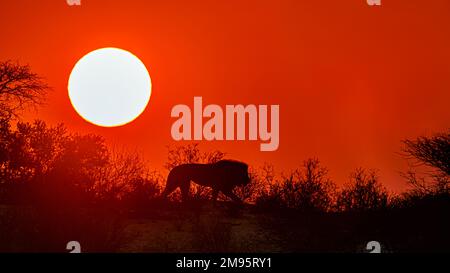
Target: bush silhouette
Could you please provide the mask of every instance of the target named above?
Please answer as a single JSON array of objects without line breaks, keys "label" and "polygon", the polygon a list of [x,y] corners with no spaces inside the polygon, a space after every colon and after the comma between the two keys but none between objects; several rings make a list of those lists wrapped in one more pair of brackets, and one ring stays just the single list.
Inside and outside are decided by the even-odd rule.
[{"label": "bush silhouette", "polygon": [[377,210],[387,208],[388,204],[388,192],[379,182],[375,171],[371,170],[366,170],[362,168],[358,168],[350,177],[350,183],[346,184],[343,189],[339,194],[337,200],[337,209],[343,211],[358,211]]},{"label": "bush silhouette", "polygon": [[306,211],[329,211],[332,207],[333,201],[336,188],[335,184],[327,177],[328,170],[321,166],[318,159],[309,159],[303,162],[303,168],[294,171],[288,177],[283,177],[281,181],[273,180],[268,186],[266,190],[262,192],[256,202],[261,206],[266,206],[290,208]]}]

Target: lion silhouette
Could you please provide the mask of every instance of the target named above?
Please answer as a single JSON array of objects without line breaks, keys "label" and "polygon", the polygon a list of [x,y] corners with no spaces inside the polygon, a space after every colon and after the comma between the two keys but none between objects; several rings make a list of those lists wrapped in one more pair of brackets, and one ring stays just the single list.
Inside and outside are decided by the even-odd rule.
[{"label": "lion silhouette", "polygon": [[221,160],[215,163],[205,164],[192,163],[179,165],[173,168],[168,175],[166,186],[162,194],[164,198],[178,188],[181,190],[183,202],[187,200],[189,196],[190,183],[191,181],[203,186],[207,186],[213,188],[213,193],[212,200],[216,200],[219,192],[221,192],[232,199],[234,202],[242,203],[242,200],[233,193],[234,187],[247,185],[250,181],[248,170],[248,165],[242,162],[231,160]]}]

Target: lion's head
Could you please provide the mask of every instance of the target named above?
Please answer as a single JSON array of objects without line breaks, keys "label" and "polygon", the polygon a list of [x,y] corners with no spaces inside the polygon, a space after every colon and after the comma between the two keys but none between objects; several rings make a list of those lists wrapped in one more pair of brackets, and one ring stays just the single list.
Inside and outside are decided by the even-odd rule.
[{"label": "lion's head", "polygon": [[231,181],[236,185],[245,185],[249,184],[251,180],[250,179],[248,171],[248,165],[245,163],[239,161],[231,160],[221,160],[215,163],[214,162],[214,166],[221,169],[225,171],[227,178]]}]

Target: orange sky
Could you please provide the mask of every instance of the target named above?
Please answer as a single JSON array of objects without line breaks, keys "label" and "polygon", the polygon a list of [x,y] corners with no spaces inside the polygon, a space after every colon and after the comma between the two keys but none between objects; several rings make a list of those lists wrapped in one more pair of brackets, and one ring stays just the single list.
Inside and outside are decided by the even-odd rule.
[{"label": "orange sky", "polygon": [[[398,154],[401,140],[448,129],[450,121],[450,0],[382,0],[382,7],[369,7],[364,0],[280,1],[210,1],[82,0],[82,7],[69,7],[64,0],[0,0],[0,21],[1,29],[0,60],[11,59],[30,64],[35,71],[45,77],[54,89],[49,96],[47,105],[31,115],[54,124],[63,122],[73,131],[100,133],[112,142],[139,149],[156,168],[162,167],[166,156],[166,145],[173,144],[170,133],[170,109],[180,103],[192,105],[194,96],[202,96],[205,104],[280,104],[280,148],[275,152],[259,152],[259,142],[213,142],[201,144],[206,149],[218,148],[228,153],[228,157],[243,160],[255,166],[269,161],[279,169],[289,170],[296,167],[307,157],[318,156],[338,184],[347,181],[348,174],[357,166],[379,169],[382,182],[395,192],[404,189],[405,183],[398,174],[406,165]],[[152,97],[146,111],[133,123],[117,128],[101,128],[85,122],[72,108],[67,93],[67,81],[73,65],[85,54],[95,49],[109,46],[126,49],[138,56],[148,68],[153,82]]]}]

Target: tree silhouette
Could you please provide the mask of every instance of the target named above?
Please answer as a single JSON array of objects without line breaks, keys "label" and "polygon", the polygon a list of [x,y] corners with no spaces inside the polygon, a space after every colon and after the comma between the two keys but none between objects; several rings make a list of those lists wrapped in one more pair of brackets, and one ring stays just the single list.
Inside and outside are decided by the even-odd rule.
[{"label": "tree silhouette", "polygon": [[[19,165],[28,164],[31,162],[25,162],[28,160],[23,153],[14,154],[20,144],[17,134],[11,130],[11,119],[18,117],[19,111],[24,109],[27,106],[34,106],[42,103],[47,90],[49,89],[48,85],[37,74],[33,73],[28,65],[22,65],[9,61],[1,61],[0,64],[0,168],[0,185],[6,184],[12,180],[18,179],[17,174]],[[20,178],[25,178],[28,168],[20,169]],[[10,158],[13,154],[15,158]]]},{"label": "tree silhouette", "polygon": [[33,106],[42,104],[46,93],[49,87],[43,80],[42,78],[32,71],[29,65],[22,65],[9,61],[0,62],[0,117],[3,119],[8,119],[18,117],[18,111],[22,110],[27,106]]},{"label": "tree silhouette", "polygon": [[46,201],[67,199],[64,203],[71,200],[74,202],[81,199],[85,199],[90,192],[95,182],[95,172],[107,163],[108,153],[103,138],[95,135],[86,135],[70,134],[63,125],[49,126],[44,121],[36,121],[32,123],[18,122],[16,131],[9,129],[8,141],[4,146],[4,154],[3,159],[0,163],[0,187],[3,193],[0,197],[4,201],[8,199],[17,202]]},{"label": "tree silhouette", "polygon": [[[413,164],[408,171],[402,174],[407,180],[409,184],[413,186],[413,193],[418,195],[442,193],[448,193],[450,190],[450,133],[441,133],[430,137],[420,137],[415,140],[407,140],[403,141],[404,145],[403,149],[403,153],[406,158],[415,160],[415,164]],[[424,165],[433,169],[433,172],[421,176],[417,174],[417,170],[413,167],[417,167],[421,165]]]},{"label": "tree silhouette", "polygon": [[405,140],[404,142],[405,146],[403,150],[407,157],[416,159],[420,162],[426,165],[437,169],[445,174],[450,175],[450,133],[442,133],[431,137],[420,137],[415,140]]},{"label": "tree silhouette", "polygon": [[134,192],[155,194],[158,189],[150,178],[154,177],[147,174],[147,168],[135,154],[122,152],[116,153],[107,147],[104,139],[97,135],[89,134],[85,135],[69,133],[64,125],[50,126],[43,121],[27,122],[19,122],[12,124],[15,119],[20,117],[21,111],[28,107],[43,104],[47,92],[49,87],[40,76],[33,72],[29,66],[10,61],[2,61],[0,65],[0,200],[7,202],[28,202],[57,200],[67,203],[71,200],[75,203],[88,199],[106,200],[105,194],[120,199],[122,195]]}]

